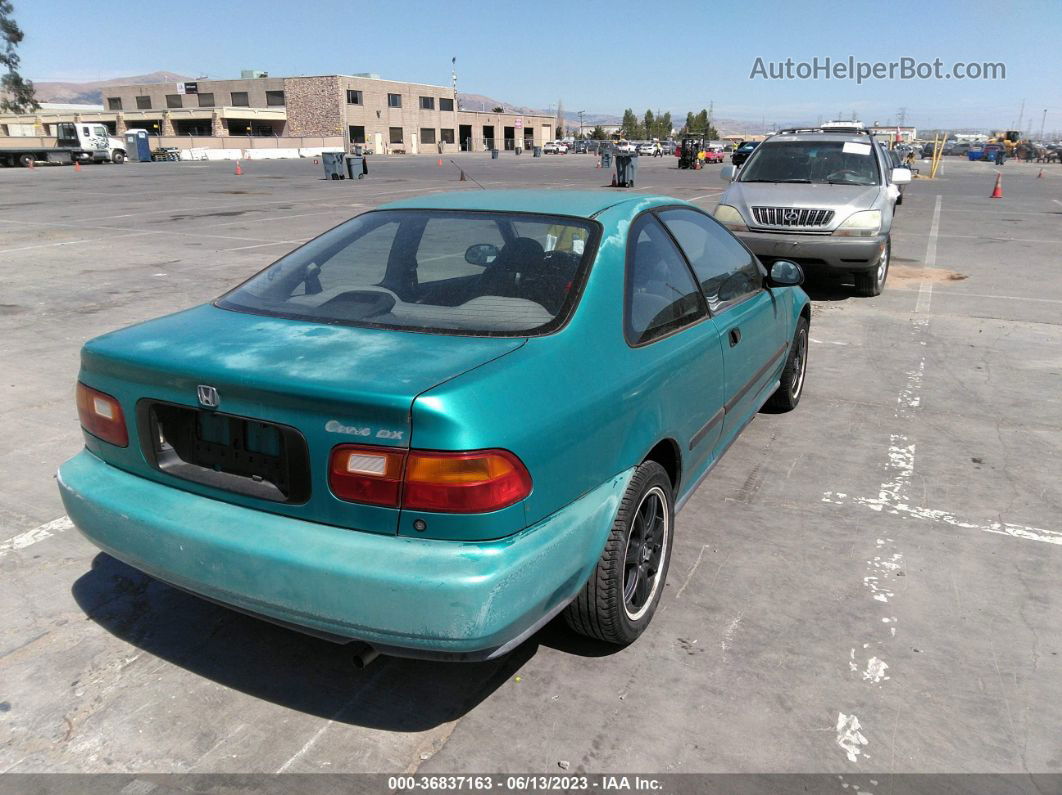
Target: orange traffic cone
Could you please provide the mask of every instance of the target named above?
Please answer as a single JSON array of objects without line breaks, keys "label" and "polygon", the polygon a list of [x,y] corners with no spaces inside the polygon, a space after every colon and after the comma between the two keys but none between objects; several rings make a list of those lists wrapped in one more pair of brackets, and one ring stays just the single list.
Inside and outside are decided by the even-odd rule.
[{"label": "orange traffic cone", "polygon": [[235,171],[234,173],[238,176],[243,174],[242,170],[241,165],[239,160],[237,160],[236,163]]},{"label": "orange traffic cone", "polygon": [[438,167],[442,167],[443,165],[443,161],[440,157],[437,162]]},{"label": "orange traffic cone", "polygon": [[75,172],[79,172],[81,171],[81,167],[80,162],[79,160],[75,160],[75,169],[74,167]]},{"label": "orange traffic cone", "polygon": [[315,165],[319,164],[319,160],[315,158],[313,161],[313,162]]},{"label": "orange traffic cone", "polygon": [[612,175],[611,187],[617,187],[617,180],[615,175]]},{"label": "orange traffic cone", "polygon": [[1003,194],[1001,184],[1001,173],[997,172],[997,176],[994,188],[991,194],[990,198],[996,199],[999,198],[1003,198]]},{"label": "orange traffic cone", "polygon": [[466,178],[464,170],[460,170],[460,174],[459,181],[464,182],[462,181],[467,181]]}]

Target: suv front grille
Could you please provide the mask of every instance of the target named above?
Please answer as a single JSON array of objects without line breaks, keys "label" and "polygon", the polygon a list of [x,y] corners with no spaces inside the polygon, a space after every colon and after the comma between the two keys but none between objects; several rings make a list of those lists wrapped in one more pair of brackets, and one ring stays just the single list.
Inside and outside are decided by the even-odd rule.
[{"label": "suv front grille", "polygon": [[828,225],[834,216],[834,211],[826,209],[793,208],[781,207],[767,207],[753,206],[752,210],[755,221],[760,225],[782,227],[820,227]]}]

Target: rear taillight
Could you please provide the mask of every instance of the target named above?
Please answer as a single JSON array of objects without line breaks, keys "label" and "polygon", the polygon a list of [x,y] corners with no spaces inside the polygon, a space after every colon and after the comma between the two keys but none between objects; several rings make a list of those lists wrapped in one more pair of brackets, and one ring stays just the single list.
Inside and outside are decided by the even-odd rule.
[{"label": "rear taillight", "polygon": [[330,465],[330,486],[337,497],[348,501],[430,512],[463,513],[481,513],[499,510],[519,502],[530,494],[532,483],[529,473],[517,457],[506,450],[488,450],[464,452],[409,451],[367,446],[341,445],[333,449]]},{"label": "rear taillight", "polygon": [[329,483],[334,494],[343,500],[390,507],[399,507],[403,469],[405,464],[406,451],[375,447],[348,445],[340,445],[333,449],[331,458]]},{"label": "rear taillight", "polygon": [[89,433],[105,441],[120,447],[128,447],[128,435],[122,410],[117,400],[111,396],[90,388],[79,382],[76,389],[76,399],[81,427]]}]

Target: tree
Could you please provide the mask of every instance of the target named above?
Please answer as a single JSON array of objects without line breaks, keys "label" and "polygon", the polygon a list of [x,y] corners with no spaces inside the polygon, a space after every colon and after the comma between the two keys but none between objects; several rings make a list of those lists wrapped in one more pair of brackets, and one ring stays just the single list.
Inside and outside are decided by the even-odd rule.
[{"label": "tree", "polygon": [[496,106],[492,108],[492,112],[495,113],[504,113],[504,108],[501,106]]},{"label": "tree", "polygon": [[20,64],[20,59],[16,51],[17,45],[24,39],[24,34],[13,19],[13,6],[9,0],[0,0],[0,34],[4,42],[4,48],[0,53],[0,66],[6,67],[7,72],[0,80],[0,93],[5,94],[0,101],[0,112],[21,113],[38,110],[40,106],[36,100],[32,82],[23,79],[17,71]]},{"label": "tree", "polygon": [[601,125],[596,125],[591,131],[589,135],[590,139],[595,140],[605,140],[607,136]]},{"label": "tree", "polygon": [[688,111],[685,124],[682,130],[682,132],[687,134],[693,131],[695,127],[694,113]]},{"label": "tree", "polygon": [[622,133],[629,139],[637,139],[642,137],[642,126],[632,109],[629,108],[624,111],[622,123]]},{"label": "tree", "polygon": [[564,135],[565,119],[562,99],[558,99],[556,118],[556,125],[557,131],[556,135],[557,139],[563,139]]},{"label": "tree", "polygon": [[643,130],[643,134],[638,137],[640,138],[646,138],[659,137],[655,135],[656,119],[651,110],[646,110],[644,115]]}]

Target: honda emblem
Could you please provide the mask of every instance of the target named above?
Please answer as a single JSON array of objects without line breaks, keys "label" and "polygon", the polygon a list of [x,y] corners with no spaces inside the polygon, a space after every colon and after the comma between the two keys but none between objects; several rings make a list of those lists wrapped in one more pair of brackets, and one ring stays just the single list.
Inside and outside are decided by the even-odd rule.
[{"label": "honda emblem", "polygon": [[220,396],[215,387],[201,384],[197,386],[197,395],[200,405],[207,408],[217,408],[220,403]]}]

